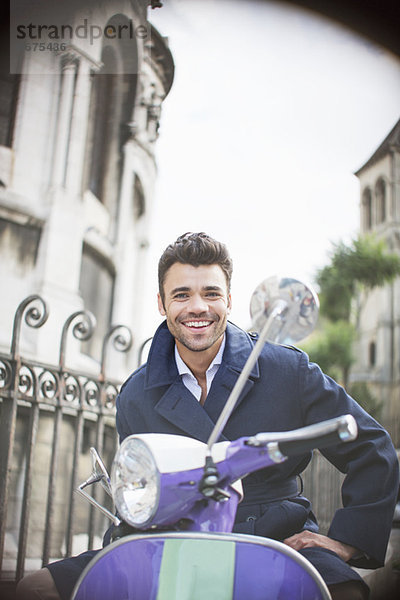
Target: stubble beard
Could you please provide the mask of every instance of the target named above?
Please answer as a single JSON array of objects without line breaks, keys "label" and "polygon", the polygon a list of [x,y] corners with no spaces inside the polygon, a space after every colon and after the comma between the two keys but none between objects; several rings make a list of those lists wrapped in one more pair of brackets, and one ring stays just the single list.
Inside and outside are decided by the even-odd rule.
[{"label": "stubble beard", "polygon": [[[182,330],[185,326],[179,323],[171,323],[169,319],[167,319],[167,324],[170,332],[176,340],[189,350],[193,352],[200,352],[205,351],[212,347],[223,335],[225,333],[227,322],[226,318],[222,320],[220,319],[212,321],[218,325],[206,340],[205,338],[201,346],[197,345],[193,336],[193,335],[188,332],[185,336],[185,332]],[[203,335],[199,332],[198,336]]]}]

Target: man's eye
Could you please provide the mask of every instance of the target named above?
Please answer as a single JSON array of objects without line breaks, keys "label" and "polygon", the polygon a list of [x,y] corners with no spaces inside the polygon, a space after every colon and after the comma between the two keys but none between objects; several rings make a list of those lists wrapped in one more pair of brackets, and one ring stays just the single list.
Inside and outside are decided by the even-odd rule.
[{"label": "man's eye", "polygon": [[209,292],[205,295],[208,297],[220,297],[220,294],[217,292]]},{"label": "man's eye", "polygon": [[182,299],[187,298],[188,294],[186,293],[178,293],[173,296],[174,299]]}]

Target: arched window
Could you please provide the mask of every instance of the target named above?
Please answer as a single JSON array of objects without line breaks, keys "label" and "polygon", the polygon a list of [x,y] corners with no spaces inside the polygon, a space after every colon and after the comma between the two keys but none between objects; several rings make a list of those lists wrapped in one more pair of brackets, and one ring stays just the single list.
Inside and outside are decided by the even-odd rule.
[{"label": "arched window", "polygon": [[93,116],[91,142],[91,151],[89,181],[89,188],[96,197],[105,204],[105,183],[110,155],[111,141],[113,137],[114,115],[116,108],[117,75],[116,74],[117,68],[115,55],[111,48],[105,47],[103,51],[101,60],[103,64],[102,70],[93,76],[92,97],[91,108]]},{"label": "arched window", "polygon": [[83,248],[82,257],[80,279],[80,290],[84,303],[85,309],[90,310],[96,318],[97,324],[92,337],[86,342],[82,346],[83,351],[97,360],[100,360],[102,344],[104,337],[110,326],[112,313],[114,282],[115,276],[113,267],[103,256],[88,245],[84,244]]},{"label": "arched window", "polygon": [[369,365],[370,367],[374,367],[376,364],[376,344],[373,340],[369,345]]},{"label": "arched window", "polygon": [[138,221],[145,212],[145,197],[143,189],[142,184],[138,176],[136,174],[135,178],[133,194],[133,212],[135,221]]},{"label": "arched window", "polygon": [[381,178],[379,178],[376,184],[375,189],[376,205],[377,219],[377,223],[383,223],[386,219],[386,186],[385,181]]},{"label": "arched window", "polygon": [[[108,209],[112,216],[116,215],[116,209],[123,157],[122,148],[129,138],[136,92],[137,78],[137,51],[135,39],[117,36],[109,38],[105,38],[102,50],[101,61],[103,66],[99,72],[93,73],[87,148],[87,170],[85,187],[89,189]],[[113,31],[129,31],[128,25],[130,21],[123,15],[114,15],[108,22],[106,27],[113,28]]]},{"label": "arched window", "polygon": [[363,193],[362,202],[363,226],[364,230],[370,230],[372,227],[372,197],[371,190],[368,187]]},{"label": "arched window", "polygon": [[0,145],[8,147],[12,146],[13,133],[14,129],[15,116],[20,77],[14,74],[8,74],[0,73]]}]

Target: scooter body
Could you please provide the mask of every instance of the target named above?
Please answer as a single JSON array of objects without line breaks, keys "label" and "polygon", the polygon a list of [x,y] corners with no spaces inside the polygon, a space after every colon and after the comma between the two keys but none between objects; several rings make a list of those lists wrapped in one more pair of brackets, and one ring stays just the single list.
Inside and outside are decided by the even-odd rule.
[{"label": "scooter body", "polygon": [[141,534],[124,537],[102,550],[93,560],[83,573],[77,585],[73,600],[209,600],[330,600],[329,591],[315,568],[302,556],[284,544],[270,539],[248,535],[176,532],[172,533]]}]

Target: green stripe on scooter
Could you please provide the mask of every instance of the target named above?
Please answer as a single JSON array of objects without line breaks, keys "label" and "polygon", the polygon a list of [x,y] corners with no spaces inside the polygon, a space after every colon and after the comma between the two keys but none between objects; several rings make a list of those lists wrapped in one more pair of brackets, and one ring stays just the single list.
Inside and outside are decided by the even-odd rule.
[{"label": "green stripe on scooter", "polygon": [[170,539],[165,541],[160,573],[157,600],[208,600],[212,598],[220,600],[232,600],[233,594],[235,567],[235,543],[223,540]]}]

